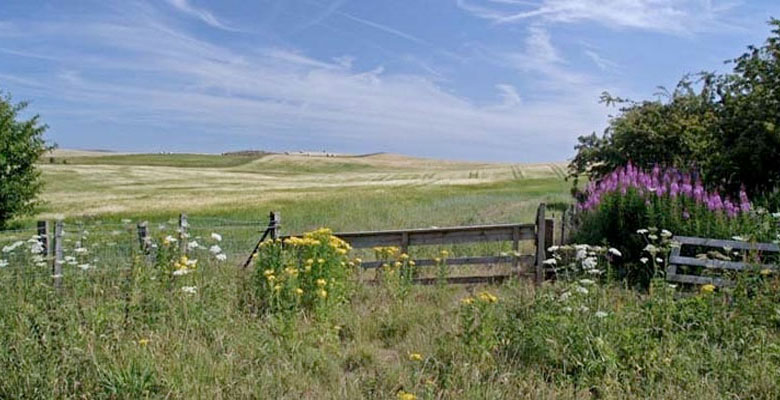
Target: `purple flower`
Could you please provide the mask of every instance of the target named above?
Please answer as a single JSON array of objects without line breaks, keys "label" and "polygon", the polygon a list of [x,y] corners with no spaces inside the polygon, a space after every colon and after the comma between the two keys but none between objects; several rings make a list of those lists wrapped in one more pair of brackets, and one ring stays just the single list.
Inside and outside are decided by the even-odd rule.
[{"label": "purple flower", "polygon": [[[727,216],[734,217],[751,209],[751,205],[744,189],[739,192],[739,202],[723,197],[716,191],[708,192],[704,187],[697,174],[684,172],[671,168],[663,168],[655,164],[651,171],[644,171],[636,167],[633,163],[629,162],[625,167],[616,169],[599,181],[587,183],[585,192],[586,198],[579,206],[582,210],[594,210],[598,207],[604,195],[615,193],[626,195],[630,189],[635,190],[650,206],[652,197],[662,197],[668,194],[672,198],[682,196],[691,199],[700,206],[705,207],[714,212],[724,211]],[[683,218],[687,219],[692,216],[687,208],[683,213]]]}]

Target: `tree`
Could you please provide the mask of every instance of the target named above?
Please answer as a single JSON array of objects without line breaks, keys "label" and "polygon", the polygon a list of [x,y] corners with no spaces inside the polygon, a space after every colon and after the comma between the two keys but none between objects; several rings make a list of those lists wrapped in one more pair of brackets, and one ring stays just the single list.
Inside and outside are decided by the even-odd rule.
[{"label": "tree", "polygon": [[18,114],[27,107],[27,103],[23,102],[13,104],[10,96],[0,94],[0,228],[5,227],[10,220],[16,217],[31,214],[39,203],[38,196],[42,188],[43,183],[40,179],[40,172],[36,167],[36,163],[41,156],[53,147],[47,145],[43,137],[48,126],[41,123],[38,114],[25,121]]},{"label": "tree", "polygon": [[637,102],[617,98],[605,94],[601,100],[609,105],[620,104],[619,114],[611,119],[602,136],[595,135],[580,136],[575,147],[577,154],[569,166],[570,177],[574,178],[576,191],[578,177],[584,176],[595,181],[630,161],[642,168],[650,168],[655,164],[699,171],[704,182],[710,189],[718,189],[734,196],[743,186],[751,197],[761,199],[769,206],[780,206],[778,190],[780,184],[780,155],[780,20],[771,19],[769,24],[773,26],[772,34],[762,47],[750,46],[745,54],[729,62],[735,64],[731,74],[701,73],[684,77],[671,93],[664,90],[658,100]]}]

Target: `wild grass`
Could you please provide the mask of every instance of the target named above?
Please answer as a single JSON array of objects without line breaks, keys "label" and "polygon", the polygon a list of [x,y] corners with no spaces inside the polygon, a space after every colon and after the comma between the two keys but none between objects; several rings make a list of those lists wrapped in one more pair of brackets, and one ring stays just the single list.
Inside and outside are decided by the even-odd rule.
[{"label": "wild grass", "polygon": [[[529,166],[446,163],[372,156],[359,159],[374,166],[267,177],[257,165],[270,158],[228,168],[116,165],[43,165],[49,202],[44,216],[62,215],[66,217],[65,254],[75,258],[63,266],[62,288],[54,288],[48,266],[36,266],[26,246],[0,256],[8,262],[0,273],[0,398],[168,398],[397,399],[403,393],[418,399],[610,398],[776,398],[780,387],[780,315],[777,277],[758,277],[760,285],[706,293],[685,292],[659,282],[644,294],[609,282],[598,284],[573,278],[538,286],[513,280],[499,286],[408,286],[355,284],[346,301],[325,314],[304,310],[280,314],[266,312],[245,301],[255,271],[235,268],[251,248],[270,210],[281,211],[283,233],[298,233],[326,225],[337,231],[532,221],[538,202],[568,202],[568,186],[549,165]],[[199,260],[193,272],[174,276],[170,265],[151,262],[139,252],[134,223],[146,219],[156,240],[174,232],[178,212],[189,213],[191,239],[206,247],[216,244],[210,233],[223,234],[219,244],[229,258],[222,262],[207,250],[192,250],[190,258]],[[32,235],[31,220],[20,225],[26,229],[0,236],[2,246]],[[454,255],[474,251],[500,252],[507,244],[474,248],[445,248]],[[249,226],[224,225],[235,220],[257,223]],[[439,247],[412,251],[439,252]],[[295,158],[286,165],[307,161]]]},{"label": "wild grass", "polygon": [[[84,271],[73,267],[66,268],[62,289],[53,289],[48,271],[9,267],[0,270],[0,283],[13,289],[0,298],[0,398],[281,398],[298,399],[361,398],[394,399],[403,391],[419,399],[524,398],[775,398],[780,380],[780,339],[778,335],[777,280],[757,294],[713,293],[679,299],[665,284],[649,296],[615,286],[559,282],[536,288],[530,284],[513,282],[497,287],[413,286],[401,297],[393,287],[357,285],[349,300],[323,317],[306,311],[283,315],[256,313],[238,300],[248,277],[230,265],[203,259],[193,273],[175,278],[140,262],[119,262]],[[481,299],[485,290],[498,299],[495,303]],[[197,287],[194,294],[182,291],[185,286]],[[467,306],[462,299],[474,298]]]}]

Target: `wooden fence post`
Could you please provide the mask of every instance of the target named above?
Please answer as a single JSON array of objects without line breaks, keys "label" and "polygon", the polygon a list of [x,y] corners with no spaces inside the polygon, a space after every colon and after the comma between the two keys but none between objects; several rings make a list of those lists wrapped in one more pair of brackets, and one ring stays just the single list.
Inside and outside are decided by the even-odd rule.
[{"label": "wooden fence post", "polygon": [[554,226],[554,219],[547,218],[545,221],[545,251],[554,245],[554,235],[555,231]]},{"label": "wooden fence post", "polygon": [[545,245],[546,241],[545,203],[541,203],[537,211],[536,226],[537,230],[536,243],[536,252],[535,279],[537,284],[541,284],[544,279],[544,265],[543,263],[546,258],[546,249]]},{"label": "wooden fence post", "polygon": [[42,254],[47,261],[51,259],[51,255],[50,236],[50,225],[49,221],[42,220],[37,222],[38,241],[41,245],[42,249]]},{"label": "wooden fence post", "polygon": [[186,255],[188,247],[188,233],[187,233],[189,225],[188,223],[187,214],[181,213],[179,217],[179,238],[180,240],[179,244],[180,248],[180,252],[182,255]]},{"label": "wooden fence post", "polygon": [[275,240],[279,238],[280,227],[281,221],[280,214],[272,211],[269,216],[269,226],[271,229],[270,235],[272,240]]},{"label": "wooden fence post", "polygon": [[53,273],[53,283],[56,288],[60,288],[62,279],[63,250],[63,238],[62,240],[64,224],[62,220],[57,220],[55,224],[54,241],[54,250]]},{"label": "wooden fence post", "polygon": [[148,223],[145,221],[137,224],[137,234],[139,243],[139,247],[145,254],[147,250],[148,239],[149,241],[148,234]]},{"label": "wooden fence post", "polygon": [[151,251],[152,243],[151,238],[149,234],[148,224],[147,220],[137,224],[137,231],[139,243],[140,250],[146,257],[146,261],[151,264],[154,257]]},{"label": "wooden fence post", "polygon": [[521,273],[519,264],[520,256],[519,258],[520,242],[520,226],[515,226],[512,230],[512,239],[513,259],[513,263],[512,267],[515,274],[517,274],[518,279],[522,278],[520,275]]},{"label": "wooden fence post", "polygon": [[565,245],[566,243],[567,220],[567,218],[569,214],[569,209],[568,207],[563,210],[561,218],[560,236],[559,241],[559,245]]}]

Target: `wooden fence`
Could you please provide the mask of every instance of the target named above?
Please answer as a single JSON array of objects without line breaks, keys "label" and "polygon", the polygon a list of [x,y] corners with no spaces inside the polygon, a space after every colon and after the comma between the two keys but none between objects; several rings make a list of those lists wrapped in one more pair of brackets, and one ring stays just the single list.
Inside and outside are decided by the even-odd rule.
[{"label": "wooden fence", "polygon": [[[548,248],[553,245],[556,234],[554,219],[546,217],[546,206],[542,203],[537,210],[535,223],[519,223],[394,230],[347,232],[338,232],[333,234],[348,242],[353,248],[362,249],[380,246],[397,246],[403,253],[408,253],[410,247],[436,245],[447,245],[495,242],[511,242],[513,254],[501,255],[474,255],[465,257],[447,258],[445,263],[449,266],[508,264],[512,266],[512,275],[470,276],[449,277],[450,283],[465,283],[501,281],[514,275],[521,277],[533,277],[538,283],[546,278],[543,262],[546,258]],[[57,287],[61,285],[63,259],[62,240],[64,222],[59,220],[52,224],[44,220],[38,223],[38,238],[44,250],[46,258],[50,260],[54,282]],[[281,221],[279,214],[271,211],[268,224],[251,253],[239,266],[246,268],[262,242],[268,238],[273,239],[291,237],[280,235]],[[136,224],[139,250],[150,259],[153,257],[151,240],[148,223],[143,222]],[[189,224],[187,214],[180,214],[177,232],[180,249],[184,255],[187,251],[187,241]],[[558,232],[559,240],[565,240],[567,236],[566,213],[563,212],[561,228]],[[522,241],[533,241],[534,251],[529,254],[520,254]],[[433,266],[437,264],[436,259],[414,259],[417,266]],[[369,261],[362,264],[362,268],[369,269],[381,267],[382,261]],[[420,283],[429,283],[435,280],[420,279]]]},{"label": "wooden fence", "polygon": [[753,243],[740,241],[681,236],[676,236],[671,239],[679,245],[672,248],[666,273],[666,280],[675,282],[700,285],[707,284],[712,284],[716,286],[729,286],[733,284],[731,280],[716,276],[705,276],[688,272],[681,272],[679,268],[700,269],[704,272],[711,273],[721,273],[725,271],[737,272],[755,268],[766,269],[776,272],[778,265],[761,263],[758,258],[752,263],[737,261],[708,259],[705,252],[703,258],[680,255],[683,247],[698,247],[706,250],[711,249],[723,250],[728,249],[744,252],[754,252],[757,257],[759,253],[774,254],[780,253],[780,246],[774,243]]},{"label": "wooden fence", "polygon": [[[502,224],[392,230],[347,232],[337,232],[333,234],[349,243],[353,248],[360,249],[389,246],[396,246],[404,253],[408,253],[410,247],[419,246],[495,242],[511,242],[514,254],[509,255],[475,256],[452,258],[447,258],[445,263],[449,266],[511,264],[515,275],[519,277],[532,276],[539,283],[545,278],[544,261],[546,257],[546,249],[554,244],[554,220],[545,218],[545,205],[541,204],[538,208],[536,222],[529,224]],[[494,275],[490,276],[448,277],[449,283],[472,283],[486,281],[498,281],[506,279],[512,275]],[[534,254],[519,254],[521,241],[533,241],[535,248]],[[434,259],[413,259],[417,266],[435,266],[438,262]],[[370,261],[361,264],[366,270],[382,266],[383,261]],[[279,224],[271,222],[268,229],[278,230]],[[431,283],[434,279],[420,279],[418,283]],[[533,273],[530,273],[522,267],[533,267]],[[279,236],[284,239],[295,235]],[[278,218],[278,214],[272,214],[272,218]]]}]

